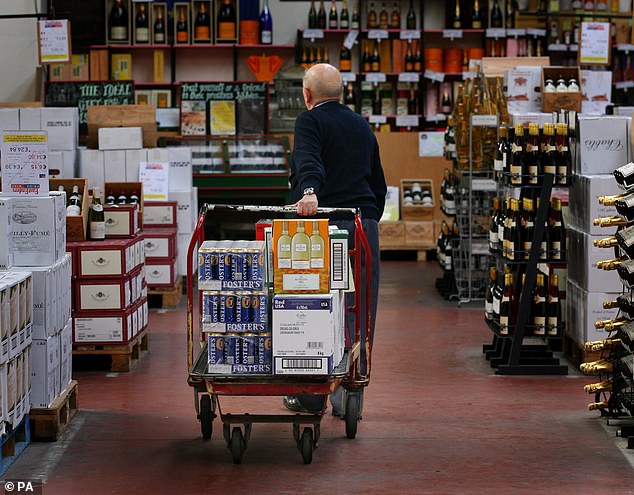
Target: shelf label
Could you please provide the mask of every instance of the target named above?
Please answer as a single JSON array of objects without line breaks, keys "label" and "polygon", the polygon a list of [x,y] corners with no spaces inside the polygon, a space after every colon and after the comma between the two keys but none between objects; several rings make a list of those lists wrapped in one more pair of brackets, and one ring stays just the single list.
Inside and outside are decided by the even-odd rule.
[{"label": "shelf label", "polygon": [[618,44],[617,46],[617,50],[620,51],[625,51],[626,53],[632,51],[634,51],[634,45],[630,44]]},{"label": "shelf label", "polygon": [[319,39],[323,39],[324,37],[324,31],[321,29],[308,29],[303,31],[303,38],[306,39],[312,39],[310,40]]},{"label": "shelf label", "polygon": [[343,44],[350,50],[351,50],[356,43],[358,38],[359,32],[358,30],[350,30],[345,39]]},{"label": "shelf label", "polygon": [[396,117],[396,127],[417,127],[419,124],[419,117],[416,115],[400,115]]},{"label": "shelf label", "polygon": [[472,247],[471,254],[474,255],[487,255],[490,253],[490,249],[488,243],[484,243],[473,241],[472,243]]},{"label": "shelf label", "polygon": [[507,36],[511,36],[515,37],[524,36],[526,35],[526,29],[520,29],[514,28],[516,29],[507,29],[506,32]]},{"label": "shelf label", "polygon": [[420,81],[420,77],[419,73],[415,72],[401,72],[398,76],[398,82],[412,82],[416,83]]},{"label": "shelf label", "polygon": [[342,81],[345,83],[352,82],[356,82],[357,78],[357,74],[352,72],[341,72]]},{"label": "shelf label", "polygon": [[445,75],[443,72],[438,72],[427,69],[426,69],[424,73],[424,77],[431,80],[435,81],[442,82],[444,81]]},{"label": "shelf label", "polygon": [[548,50],[551,51],[568,51],[568,46],[564,44],[558,43],[548,44]]},{"label": "shelf label", "polygon": [[446,120],[447,118],[448,117],[444,114],[435,114],[437,115],[427,116],[426,119],[427,121],[434,122],[441,122]]},{"label": "shelf label", "polygon": [[546,30],[544,29],[530,28],[526,28],[526,33],[527,35],[531,35],[537,37],[545,37],[546,35]]},{"label": "shelf label", "polygon": [[494,180],[490,179],[472,179],[471,186],[473,191],[477,191],[494,192],[497,190],[497,184]]},{"label": "shelf label", "polygon": [[472,115],[471,122],[472,126],[491,127],[497,127],[498,119],[497,115]]},{"label": "shelf label", "polygon": [[616,82],[615,84],[615,88],[618,89],[625,89],[634,88],[634,81],[623,81],[619,82]]},{"label": "shelf label", "polygon": [[571,44],[570,46],[569,44],[569,49],[571,52],[575,52],[578,51],[578,44]]},{"label": "shelf label", "polygon": [[473,79],[477,77],[478,75],[478,73],[473,71],[464,71],[462,74],[462,76],[464,80],[469,79]]},{"label": "shelf label", "polygon": [[365,80],[366,82],[379,83],[386,82],[386,74],[384,73],[369,73],[365,75]]},{"label": "shelf label", "polygon": [[489,38],[501,38],[506,37],[506,29],[502,28],[490,28],[486,29],[486,37]]},{"label": "shelf label", "polygon": [[400,32],[400,39],[405,40],[409,40],[420,39],[420,31],[416,30],[404,30]]},{"label": "shelf label", "polygon": [[454,40],[452,39],[459,39],[463,37],[463,30],[461,29],[443,29],[443,30],[442,34],[443,38]]},{"label": "shelf label", "polygon": [[383,124],[387,123],[387,116],[381,115],[369,115],[369,122],[372,124]]},{"label": "shelf label", "polygon": [[387,39],[389,38],[389,34],[387,30],[383,29],[372,29],[368,31],[368,39],[374,39],[376,40]]}]

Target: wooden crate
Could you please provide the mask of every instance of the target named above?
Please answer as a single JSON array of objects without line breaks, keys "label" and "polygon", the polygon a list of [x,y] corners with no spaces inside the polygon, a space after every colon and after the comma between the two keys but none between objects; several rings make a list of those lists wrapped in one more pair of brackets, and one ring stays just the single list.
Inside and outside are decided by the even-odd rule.
[{"label": "wooden crate", "polygon": [[79,190],[82,196],[81,216],[66,216],[66,234],[67,242],[79,242],[87,240],[88,216],[88,207],[89,209],[88,196],[87,179],[81,178],[63,179],[59,178],[57,179],[49,179],[49,187],[51,191],[56,191],[60,185],[64,187],[67,195],[67,200],[75,185],[79,186]]},{"label": "wooden crate", "polygon": [[405,231],[405,244],[408,246],[432,246],[435,244],[434,229],[434,221],[404,221]]},{"label": "wooden crate", "polygon": [[[435,204],[435,196],[433,186],[433,181],[430,179],[401,179],[400,184],[400,195],[401,217],[402,220],[429,220],[433,219]],[[413,203],[409,205],[405,204],[404,200],[406,191],[412,189],[413,184],[419,184],[423,191],[428,190],[432,198],[432,205],[423,205],[421,201],[413,201]]]},{"label": "wooden crate", "polygon": [[552,79],[556,87],[557,81],[561,76],[567,83],[569,79],[574,78],[581,89],[581,78],[579,68],[575,67],[554,66],[552,67],[542,67],[542,74],[541,88],[542,98],[542,108],[543,112],[548,113],[561,110],[572,110],[577,112],[581,112],[582,92],[567,92],[563,93],[553,92],[550,93],[544,92],[545,80]]},{"label": "wooden crate", "polygon": [[149,349],[149,328],[147,327],[126,344],[97,345],[73,345],[73,356],[92,355],[105,355],[110,356],[111,360],[110,371],[115,372],[127,372],[134,368],[146,353]]},{"label": "wooden crate", "polygon": [[50,408],[32,408],[30,412],[31,430],[31,436],[33,441],[57,441],[69,425],[71,420],[78,411],[78,386],[77,381],[73,380],[68,385],[64,391],[53,402]]},{"label": "wooden crate", "polygon": [[143,146],[147,148],[155,147],[157,139],[157,128],[155,112],[155,107],[151,105],[109,105],[105,106],[89,106],[87,111],[88,129],[88,148],[98,149],[98,129],[104,127],[141,127],[143,132]]},{"label": "wooden crate", "polygon": [[381,248],[394,247],[399,247],[405,245],[405,224],[401,221],[383,221],[379,223],[379,236]]}]

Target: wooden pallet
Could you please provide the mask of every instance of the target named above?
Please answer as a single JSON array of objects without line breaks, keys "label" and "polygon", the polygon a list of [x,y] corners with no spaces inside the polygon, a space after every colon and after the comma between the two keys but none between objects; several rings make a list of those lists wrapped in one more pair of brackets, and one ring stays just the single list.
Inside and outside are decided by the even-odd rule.
[{"label": "wooden pallet", "polygon": [[110,371],[115,372],[127,372],[134,368],[149,350],[149,328],[146,328],[130,341],[125,344],[95,345],[81,345],[73,346],[73,356],[84,356],[88,355],[99,356],[110,356]]},{"label": "wooden pallet", "polygon": [[595,361],[601,358],[601,351],[586,351],[582,345],[580,345],[568,335],[564,335],[563,344],[563,352],[577,368],[583,363]]},{"label": "wooden pallet", "polygon": [[29,414],[25,416],[16,427],[12,429],[5,434],[1,436],[0,471],[0,476],[4,475],[7,470],[30,443],[30,427]]},{"label": "wooden pallet", "polygon": [[[175,285],[172,287],[154,287],[148,286],[148,303],[150,307],[169,308],[177,306],[179,303],[183,294],[183,277],[177,277]],[[156,303],[160,301],[158,305]]]},{"label": "wooden pallet", "polygon": [[31,436],[33,441],[57,441],[69,425],[71,420],[78,411],[78,386],[77,381],[72,380],[63,392],[53,402],[49,408],[32,408],[30,412],[31,430]]}]

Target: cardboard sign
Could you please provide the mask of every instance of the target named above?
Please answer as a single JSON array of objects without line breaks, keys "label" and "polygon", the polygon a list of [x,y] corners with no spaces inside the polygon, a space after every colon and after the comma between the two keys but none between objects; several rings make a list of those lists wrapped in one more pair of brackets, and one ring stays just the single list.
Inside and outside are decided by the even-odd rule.
[{"label": "cardboard sign", "polygon": [[1,151],[2,187],[3,194],[7,196],[48,196],[49,192],[48,163],[48,150],[47,133],[39,131],[4,131],[2,135]]},{"label": "cardboard sign", "polygon": [[143,184],[143,199],[146,201],[167,201],[169,193],[169,162],[140,162],[139,179]]}]

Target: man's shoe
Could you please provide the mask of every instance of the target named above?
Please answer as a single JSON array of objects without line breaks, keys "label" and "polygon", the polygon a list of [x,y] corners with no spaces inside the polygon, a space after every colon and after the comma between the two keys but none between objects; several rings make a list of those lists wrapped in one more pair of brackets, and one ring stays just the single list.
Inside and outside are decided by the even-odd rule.
[{"label": "man's shoe", "polygon": [[284,396],[283,401],[284,406],[290,411],[295,412],[300,412],[312,414],[320,414],[322,409],[314,410],[304,407],[296,396]]}]

